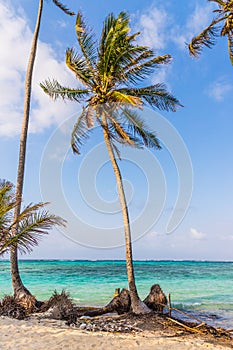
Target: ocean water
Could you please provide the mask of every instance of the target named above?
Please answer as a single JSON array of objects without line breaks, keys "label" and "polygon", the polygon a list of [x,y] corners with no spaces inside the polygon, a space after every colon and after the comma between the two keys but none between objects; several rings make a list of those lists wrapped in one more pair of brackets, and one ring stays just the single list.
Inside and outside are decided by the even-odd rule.
[{"label": "ocean water", "polygon": [[[172,306],[189,313],[213,325],[228,328],[233,328],[233,262],[207,262],[185,261],[135,261],[135,276],[139,294],[143,300],[149,292],[150,288],[153,284],[158,283],[166,294],[171,293]],[[25,284],[34,295],[40,300],[44,300],[51,296],[55,288],[59,293],[63,288],[70,294],[77,304],[82,305],[102,306],[108,303],[113,296],[115,288],[127,288],[127,281],[126,270],[124,261],[65,261],[51,260],[47,261],[35,260],[24,260],[20,262],[20,268],[21,276]],[[9,261],[0,260],[0,298],[7,294],[12,294],[10,271]]]}]

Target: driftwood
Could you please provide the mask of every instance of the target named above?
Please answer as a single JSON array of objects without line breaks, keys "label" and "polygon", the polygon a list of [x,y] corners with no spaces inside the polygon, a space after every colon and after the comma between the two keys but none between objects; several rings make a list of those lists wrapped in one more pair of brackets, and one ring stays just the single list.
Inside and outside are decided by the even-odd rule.
[{"label": "driftwood", "polygon": [[164,308],[167,304],[167,300],[166,296],[159,285],[158,284],[154,284],[151,288],[149,295],[144,299],[144,302],[150,309],[159,313],[162,313]]},{"label": "driftwood", "polygon": [[84,316],[98,316],[106,313],[110,313],[115,312],[119,314],[120,315],[129,311],[130,309],[131,302],[129,292],[127,289],[122,289],[122,290],[119,294],[119,289],[116,289],[114,296],[114,297],[110,302],[110,303],[103,307],[95,310],[91,310],[84,313]]},{"label": "driftwood", "polygon": [[[190,327],[185,324],[180,322],[175,319],[171,318],[169,318],[167,319],[175,323],[189,331],[203,334],[203,331],[202,331],[198,329],[196,328],[198,327]],[[201,326],[203,325],[202,323]]]}]

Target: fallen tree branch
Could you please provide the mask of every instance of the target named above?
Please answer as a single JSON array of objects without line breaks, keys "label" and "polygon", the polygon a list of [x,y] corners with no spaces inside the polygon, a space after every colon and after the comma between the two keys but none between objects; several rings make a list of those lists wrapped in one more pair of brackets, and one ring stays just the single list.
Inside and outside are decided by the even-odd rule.
[{"label": "fallen tree branch", "polygon": [[195,327],[195,328],[190,327],[172,318],[168,317],[168,321],[169,320],[190,331],[202,334],[204,334],[203,332]]}]

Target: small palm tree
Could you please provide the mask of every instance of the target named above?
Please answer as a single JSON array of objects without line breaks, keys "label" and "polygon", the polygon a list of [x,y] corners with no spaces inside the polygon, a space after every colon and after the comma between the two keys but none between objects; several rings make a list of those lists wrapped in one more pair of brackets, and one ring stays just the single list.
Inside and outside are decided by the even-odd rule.
[{"label": "small palm tree", "polygon": [[[64,220],[58,216],[51,214],[47,211],[44,208],[47,203],[30,204],[22,210],[17,218],[13,221],[13,214],[16,204],[16,198],[13,189],[13,184],[7,181],[0,180],[0,255],[2,255],[9,251],[11,247],[17,247],[21,253],[31,252],[34,246],[38,245],[41,238],[48,233],[49,230],[55,226],[65,226],[65,220]],[[17,222],[17,230],[15,233],[14,227]]]},{"label": "small palm tree", "polygon": [[[32,86],[32,80],[34,65],[36,54],[42,15],[44,0],[39,0],[39,4],[38,8],[37,19],[33,36],[32,40],[31,49],[28,62],[25,80],[24,103],[24,110],[22,122],[22,126],[20,140],[18,167],[16,186],[16,204],[14,208],[14,221],[16,222],[15,231],[17,231],[17,217],[20,215],[23,190],[26,155],[26,151],[28,130],[30,111],[31,96]],[[10,258],[11,264],[12,283],[14,291],[16,295],[16,291],[20,291],[21,294],[30,295],[30,293],[23,284],[20,277],[18,266],[18,262],[17,245],[14,245],[11,250],[11,254]],[[72,16],[75,14],[69,10],[64,4],[57,0],[51,0],[55,5],[68,15]]]},{"label": "small palm tree", "polygon": [[126,262],[132,309],[134,313],[142,313],[150,311],[139,298],[135,282],[133,264],[131,236],[128,209],[120,171],[117,161],[119,154],[116,142],[134,147],[149,147],[160,148],[159,142],[154,133],[145,126],[143,121],[136,112],[146,105],[169,111],[175,111],[180,102],[168,92],[163,84],[157,84],[144,87],[135,86],[162,64],[167,64],[171,59],[171,55],[157,56],[147,47],[137,45],[135,39],[139,33],[130,34],[129,17],[125,12],[121,12],[116,18],[112,13],[106,18],[99,43],[95,40],[94,36],[85,23],[81,14],[77,14],[76,25],[76,32],[81,53],[76,53],[74,49],[66,49],[66,64],[75,75],[81,86],[73,89],[62,85],[55,80],[48,80],[41,84],[44,91],[54,100],[58,98],[80,102],[85,100],[85,106],[73,129],[71,140],[72,150],[79,155],[81,146],[88,136],[95,124],[101,127],[109,156],[111,161],[117,182],[119,198],[121,205],[123,217],[126,247]]},{"label": "small palm tree", "polygon": [[[208,1],[216,3],[219,8],[212,11],[218,14],[213,19],[209,26],[204,29],[201,33],[194,37],[189,45],[189,53],[195,57],[199,56],[202,50],[203,46],[210,48],[215,44],[217,37],[223,36],[227,36],[228,40],[228,50],[230,59],[233,66],[233,0],[208,0]],[[224,26],[219,26],[221,22]]]}]

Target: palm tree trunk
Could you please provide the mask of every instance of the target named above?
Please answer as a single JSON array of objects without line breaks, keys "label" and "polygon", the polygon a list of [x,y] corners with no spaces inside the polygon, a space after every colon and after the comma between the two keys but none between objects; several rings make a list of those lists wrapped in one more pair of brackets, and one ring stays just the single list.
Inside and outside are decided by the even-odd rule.
[{"label": "palm tree trunk", "polygon": [[132,252],[132,248],[131,235],[128,210],[122,179],[119,167],[116,160],[110,139],[108,130],[108,126],[106,117],[103,112],[102,120],[103,126],[104,138],[109,156],[110,158],[115,175],[118,189],[118,193],[122,211],[124,227],[125,238],[126,254],[126,264],[128,280],[131,302],[131,308],[134,313],[139,314],[147,313],[151,311],[139,298],[136,286],[134,273]]},{"label": "palm tree trunk", "polygon": [[[38,14],[32,42],[30,54],[28,62],[25,83],[24,106],[24,111],[21,134],[20,141],[20,145],[18,165],[18,169],[16,187],[16,199],[17,203],[15,209],[14,215],[14,219],[16,219],[20,213],[21,207],[23,188],[25,167],[26,155],[26,150],[28,129],[30,108],[31,97],[32,79],[34,64],[36,55],[39,32],[40,28],[41,18],[43,7],[43,0],[39,0]],[[17,248],[12,248],[11,253],[10,259],[11,265],[12,283],[15,297],[21,297],[30,293],[24,286],[20,277],[18,265],[18,253]],[[14,232],[18,231],[17,230],[17,224],[14,228]]]}]

